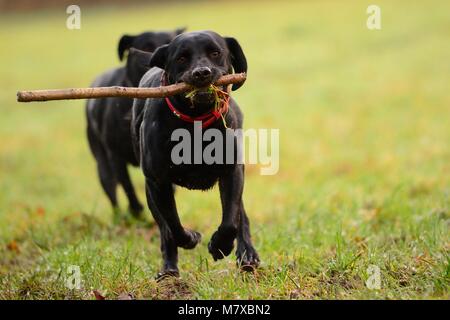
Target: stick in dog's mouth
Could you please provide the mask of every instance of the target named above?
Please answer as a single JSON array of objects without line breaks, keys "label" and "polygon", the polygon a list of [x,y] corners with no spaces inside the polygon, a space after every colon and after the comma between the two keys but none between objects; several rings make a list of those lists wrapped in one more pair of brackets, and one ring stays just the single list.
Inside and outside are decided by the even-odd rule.
[{"label": "stick in dog's mouth", "polygon": [[[111,97],[146,98],[161,98],[176,95],[192,89],[192,86],[185,83],[179,83],[171,85],[151,88],[119,87],[117,86],[109,87],[79,88],[44,90],[22,91],[17,92],[17,99],[19,102],[42,101],[73,99],[82,99],[105,98]],[[246,73],[240,73],[238,74],[231,74],[220,77],[214,85],[217,86],[224,86],[232,84],[241,83],[246,80]]]}]

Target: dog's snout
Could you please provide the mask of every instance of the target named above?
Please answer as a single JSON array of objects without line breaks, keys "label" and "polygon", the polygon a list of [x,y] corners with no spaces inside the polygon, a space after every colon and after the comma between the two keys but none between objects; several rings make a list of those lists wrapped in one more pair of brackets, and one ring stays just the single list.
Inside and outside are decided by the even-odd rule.
[{"label": "dog's snout", "polygon": [[193,70],[192,75],[194,79],[199,79],[197,80],[205,79],[211,76],[212,72],[210,68],[208,67],[198,67]]}]

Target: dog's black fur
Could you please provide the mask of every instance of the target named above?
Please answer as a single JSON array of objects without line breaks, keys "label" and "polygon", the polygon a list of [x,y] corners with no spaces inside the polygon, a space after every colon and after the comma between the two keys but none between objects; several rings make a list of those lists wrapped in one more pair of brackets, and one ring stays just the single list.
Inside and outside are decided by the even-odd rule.
[{"label": "dog's black fur", "polygon": [[135,48],[143,51],[150,52],[155,51],[158,47],[162,45],[167,44],[176,36],[184,32],[185,32],[186,28],[179,28],[175,30],[170,32],[163,31],[155,32],[145,32],[138,35],[123,35],[120,40],[118,46],[118,52],[119,58],[122,62],[126,52],[131,48]]},{"label": "dog's black fur", "polygon": [[[91,150],[97,162],[97,168],[101,184],[114,209],[118,207],[116,192],[117,183],[120,183],[124,189],[129,201],[129,211],[138,218],[143,208],[137,197],[128,173],[127,164],[139,165],[132,147],[130,132],[131,110],[134,99],[126,98],[89,99],[86,105],[87,127],[87,135]],[[185,29],[178,29],[171,32],[146,32],[135,36],[125,35],[120,39],[118,47],[119,57],[122,61],[126,52],[129,52],[126,65],[109,71],[101,75],[93,82],[92,87],[109,86],[137,86],[143,74],[149,69],[148,64],[151,55],[143,51],[153,51],[158,47],[168,43],[177,35],[182,33]]]},{"label": "dog's black fur", "polygon": [[[218,181],[222,206],[222,221],[218,229],[213,235],[207,247],[215,260],[220,259],[230,254],[237,237],[237,263],[251,270],[259,264],[259,257],[250,240],[249,221],[244,208],[242,197],[244,181],[244,166],[240,164],[174,164],[171,159],[171,150],[176,143],[171,140],[171,133],[178,128],[186,128],[192,135],[194,125],[178,118],[170,111],[164,99],[135,99],[133,104],[132,127],[133,142],[146,180],[146,192],[148,205],[160,229],[161,237],[161,248],[164,262],[160,276],[171,274],[178,275],[177,258],[178,247],[193,249],[202,238],[198,232],[186,229],[181,225],[176,206],[172,184],[178,185],[191,189],[208,190]],[[247,64],[245,56],[238,42],[233,38],[224,38],[211,31],[184,33],[178,36],[169,44],[155,50],[150,62],[151,69],[141,78],[140,87],[157,87],[161,85],[161,78],[164,71],[170,84],[183,81],[199,88],[207,86],[223,75],[234,72],[247,72]],[[194,116],[205,113],[215,107],[211,94],[204,92],[195,97],[193,103],[182,94],[170,99],[177,109],[186,114]],[[242,128],[243,116],[236,102],[230,97],[229,110],[225,117],[227,126],[234,129]],[[220,119],[211,126],[225,133],[226,128]],[[241,85],[234,85],[233,90],[237,89]]]}]

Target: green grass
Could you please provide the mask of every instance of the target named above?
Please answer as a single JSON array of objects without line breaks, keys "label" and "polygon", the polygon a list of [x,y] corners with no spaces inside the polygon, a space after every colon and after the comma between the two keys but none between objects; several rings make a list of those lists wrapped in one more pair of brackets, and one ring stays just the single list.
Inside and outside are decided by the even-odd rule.
[{"label": "green grass", "polygon": [[[367,6],[373,2],[356,1],[214,2],[150,7],[82,8],[82,30],[70,31],[65,28],[65,10],[0,16],[0,299],[93,298],[92,290],[98,290],[109,299],[115,299],[122,291],[132,293],[136,298],[253,299],[374,299],[449,298],[450,148],[450,98],[448,87],[450,44],[449,1],[376,1],[382,10],[382,31],[370,31],[365,27]],[[94,162],[86,143],[83,101],[19,104],[15,102],[15,90],[87,86],[98,73],[117,64],[116,44],[120,35],[150,29],[165,29],[188,25],[190,30],[209,29],[238,38],[249,59],[249,76],[247,84],[234,94],[244,111],[246,128],[280,128],[280,172],[274,176],[260,176],[257,166],[248,166],[244,198],[251,220],[254,241],[262,260],[262,268],[255,274],[240,274],[235,267],[234,255],[215,263],[207,252],[207,242],[220,221],[220,207],[217,189],[208,193],[180,190],[177,199],[183,224],[203,233],[203,242],[193,251],[180,251],[181,279],[157,283],[153,278],[161,264],[158,229],[112,223],[112,212],[98,182]],[[79,265],[82,275],[81,290],[68,290],[65,285],[68,265]],[[369,290],[365,285],[369,264],[381,269],[381,290]],[[132,173],[140,198],[144,200],[143,175],[135,168]]]}]

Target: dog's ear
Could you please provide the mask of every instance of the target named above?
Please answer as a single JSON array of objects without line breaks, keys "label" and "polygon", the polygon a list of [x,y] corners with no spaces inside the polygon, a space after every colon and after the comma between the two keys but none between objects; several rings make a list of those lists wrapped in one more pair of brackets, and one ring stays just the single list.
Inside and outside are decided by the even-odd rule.
[{"label": "dog's ear", "polygon": [[165,69],[167,58],[168,49],[169,45],[166,44],[157,48],[153,53],[153,54],[150,60],[150,68],[153,67],[158,67],[162,69]]},{"label": "dog's ear", "polygon": [[174,31],[175,35],[175,36],[179,35],[183,33],[187,30],[187,27],[180,27],[182,28],[178,28]]},{"label": "dog's ear", "polygon": [[137,36],[123,35],[120,40],[119,42],[118,49],[118,53],[120,61],[122,61],[124,56],[125,51],[126,51],[131,47],[133,42],[136,37]]},{"label": "dog's ear", "polygon": [[145,51],[141,50],[131,47],[129,50],[127,61],[132,61],[141,67],[144,67],[148,69],[150,68],[150,61],[153,54],[150,52]]},{"label": "dog's ear", "polygon": [[133,86],[138,86],[139,82],[142,77],[150,68],[150,60],[152,56],[152,53],[144,51],[131,47],[128,54],[127,61],[126,69],[127,75]]},{"label": "dog's ear", "polygon": [[[247,72],[247,61],[242,49],[238,41],[234,38],[230,37],[226,37],[225,40],[230,53],[231,63],[233,67],[235,73],[238,73]],[[233,84],[232,89],[233,91],[236,90],[241,87],[243,83]]]}]

